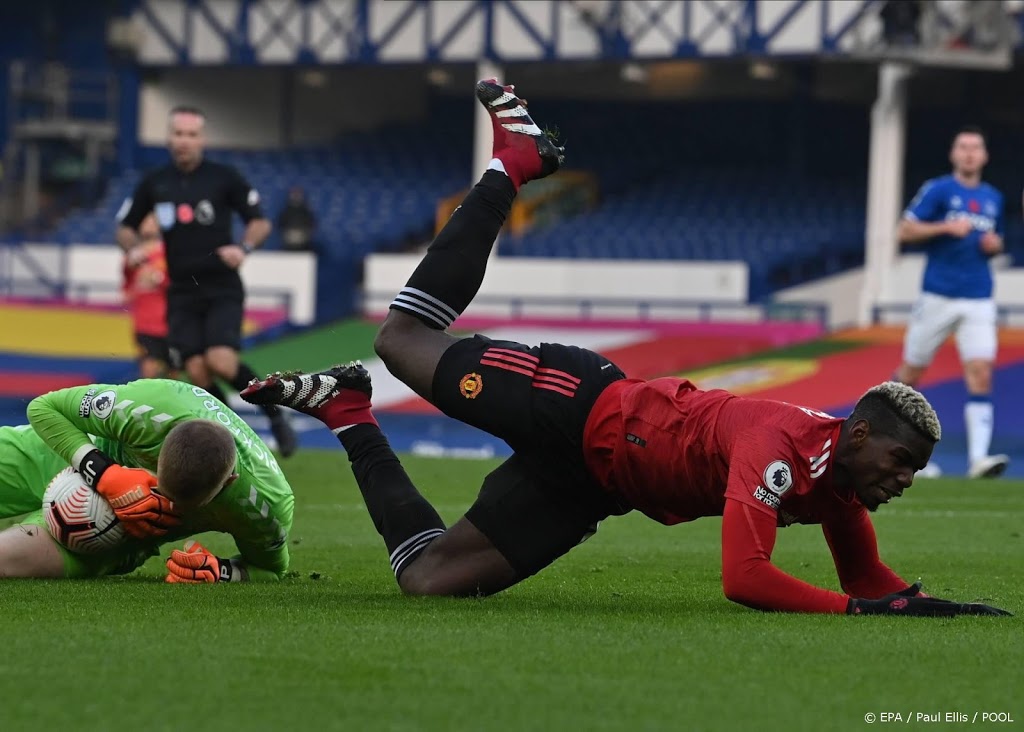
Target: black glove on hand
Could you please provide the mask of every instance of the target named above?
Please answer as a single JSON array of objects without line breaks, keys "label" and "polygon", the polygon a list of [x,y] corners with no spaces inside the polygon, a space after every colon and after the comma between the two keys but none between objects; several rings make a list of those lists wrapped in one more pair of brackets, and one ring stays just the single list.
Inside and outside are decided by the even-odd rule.
[{"label": "black glove on hand", "polygon": [[922,583],[916,583],[905,589],[876,600],[850,598],[847,609],[847,614],[856,615],[894,615],[909,616],[950,617],[960,615],[977,615],[1008,616],[1013,614],[1004,610],[988,605],[976,603],[960,603],[939,598],[919,596]]}]

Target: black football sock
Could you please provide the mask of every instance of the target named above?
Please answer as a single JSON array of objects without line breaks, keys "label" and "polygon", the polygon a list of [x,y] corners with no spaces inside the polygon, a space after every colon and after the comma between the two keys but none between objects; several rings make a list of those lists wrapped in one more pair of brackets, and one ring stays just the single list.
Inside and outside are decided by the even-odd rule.
[{"label": "black football sock", "polygon": [[338,433],[339,440],[347,451],[357,483],[376,529],[384,540],[397,581],[401,574],[428,545],[445,531],[445,524],[432,506],[416,489],[378,426],[371,424],[357,424]]},{"label": "black football sock", "polygon": [[510,210],[516,193],[514,185],[505,173],[488,169],[469,193],[428,248],[427,253],[389,308],[413,315],[431,328],[445,330],[462,313],[476,295],[482,282],[493,244]]},{"label": "black football sock", "polygon": [[[235,390],[240,392],[246,388],[253,379],[259,379],[256,374],[245,362],[240,362],[235,377],[230,381],[231,385]],[[276,405],[271,405],[259,405],[259,409],[270,419],[276,418],[280,413],[280,408]]]}]

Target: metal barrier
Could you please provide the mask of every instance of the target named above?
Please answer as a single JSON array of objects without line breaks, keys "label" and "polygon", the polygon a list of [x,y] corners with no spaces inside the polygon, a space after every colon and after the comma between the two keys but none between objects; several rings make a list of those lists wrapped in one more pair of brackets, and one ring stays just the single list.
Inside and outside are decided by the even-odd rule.
[{"label": "metal barrier", "polygon": [[31,251],[21,242],[4,242],[0,247],[0,296],[23,296],[29,294],[37,295],[41,292],[57,298],[63,297],[67,278],[67,256],[60,257],[54,264],[58,265],[56,271],[41,261],[37,253]]},{"label": "metal barrier", "polygon": [[[773,321],[817,324],[824,332],[828,327],[829,305],[822,302],[795,302],[752,304],[734,302],[678,299],[594,298],[536,296],[516,297],[478,295],[473,301],[470,316],[485,315],[506,317],[514,320],[554,318],[567,318],[581,321],[626,320],[637,322],[734,322],[753,323]],[[376,293],[367,293],[364,299],[364,309],[372,312],[390,303],[393,293],[385,297]]]},{"label": "metal barrier", "polygon": [[[62,301],[100,305],[112,305],[121,303],[122,269],[122,255],[116,246],[68,245],[28,242],[0,244],[0,297],[17,298],[38,301]],[[303,253],[257,252],[247,264],[243,273],[249,308],[267,311],[282,307],[286,308],[287,318],[293,325],[306,326],[315,322],[317,264],[315,255]]]}]

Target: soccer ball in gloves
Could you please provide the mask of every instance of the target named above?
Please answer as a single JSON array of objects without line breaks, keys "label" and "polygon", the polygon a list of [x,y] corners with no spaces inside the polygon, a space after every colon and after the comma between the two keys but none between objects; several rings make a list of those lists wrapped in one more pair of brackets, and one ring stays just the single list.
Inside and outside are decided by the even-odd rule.
[{"label": "soccer ball in gloves", "polygon": [[128,535],[107,500],[88,485],[77,471],[69,467],[57,474],[46,488],[43,499],[43,509],[48,531],[53,538],[72,552],[84,554],[100,553],[116,547],[123,543]]}]

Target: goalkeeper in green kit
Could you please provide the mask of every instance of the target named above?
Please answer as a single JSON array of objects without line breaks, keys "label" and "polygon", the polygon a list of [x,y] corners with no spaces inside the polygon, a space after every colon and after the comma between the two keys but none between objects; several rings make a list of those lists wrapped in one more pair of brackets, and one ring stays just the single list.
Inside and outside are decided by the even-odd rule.
[{"label": "goalkeeper in green kit", "polygon": [[[293,518],[294,496],[271,451],[238,415],[203,389],[178,381],[148,379],[121,385],[96,384],[59,390],[37,397],[28,406],[29,425],[0,428],[0,519],[29,514],[0,534],[0,577],[92,577],[130,572],[158,553],[160,545],[207,531],[228,532],[236,543],[240,555],[230,558],[215,557],[196,542],[188,542],[185,551],[175,550],[167,561],[167,582],[202,583],[280,578],[289,566],[288,537]],[[69,466],[109,502],[128,535],[123,545],[97,554],[74,554],[49,537],[42,510],[43,493],[54,476]]]}]

